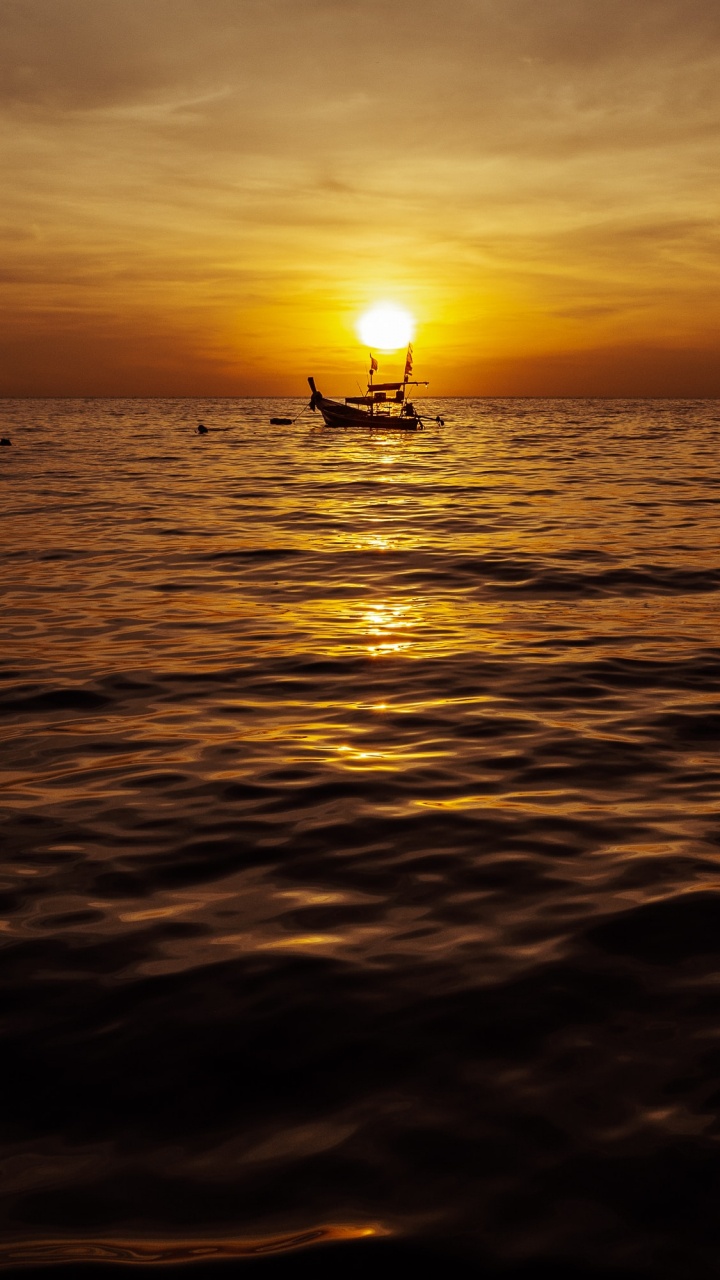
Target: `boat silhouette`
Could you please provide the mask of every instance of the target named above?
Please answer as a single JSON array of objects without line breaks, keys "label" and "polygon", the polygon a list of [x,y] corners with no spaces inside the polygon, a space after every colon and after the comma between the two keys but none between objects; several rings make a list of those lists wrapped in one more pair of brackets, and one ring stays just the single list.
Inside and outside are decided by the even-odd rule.
[{"label": "boat silhouette", "polygon": [[[427,386],[427,382],[412,380],[413,358],[412,344],[407,349],[403,380],[397,382],[375,383],[374,376],[378,368],[376,359],[371,355],[366,394],[345,397],[343,401],[328,398],[319,391],[312,376],[307,378],[312,394],[308,407],[314,412],[319,410],[326,426],[333,428],[359,428],[400,431],[421,431],[427,418],[418,413],[414,405],[407,397],[408,387]],[[437,416],[434,421],[443,426],[443,420]]]}]

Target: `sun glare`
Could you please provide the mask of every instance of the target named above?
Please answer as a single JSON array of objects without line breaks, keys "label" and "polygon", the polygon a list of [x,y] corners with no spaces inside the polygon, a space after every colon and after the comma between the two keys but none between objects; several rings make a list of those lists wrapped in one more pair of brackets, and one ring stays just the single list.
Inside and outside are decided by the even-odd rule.
[{"label": "sun glare", "polygon": [[389,352],[397,350],[405,346],[412,340],[414,331],[414,320],[410,313],[394,304],[384,303],[375,306],[361,317],[358,323],[358,333],[362,342],[374,350]]}]

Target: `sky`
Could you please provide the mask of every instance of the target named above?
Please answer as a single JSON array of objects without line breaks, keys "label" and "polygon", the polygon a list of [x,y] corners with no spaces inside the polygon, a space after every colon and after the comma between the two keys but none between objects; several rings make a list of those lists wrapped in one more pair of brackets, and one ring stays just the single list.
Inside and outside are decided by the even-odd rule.
[{"label": "sky", "polygon": [[[0,0],[0,95],[3,192],[0,208],[0,395],[304,395],[310,372],[326,394],[352,394],[368,363],[356,331],[359,316],[383,300],[408,308],[416,319],[415,370],[435,395],[720,396],[720,4],[713,0],[162,0]],[[381,357],[380,375],[391,377],[403,364],[401,355]]]}]

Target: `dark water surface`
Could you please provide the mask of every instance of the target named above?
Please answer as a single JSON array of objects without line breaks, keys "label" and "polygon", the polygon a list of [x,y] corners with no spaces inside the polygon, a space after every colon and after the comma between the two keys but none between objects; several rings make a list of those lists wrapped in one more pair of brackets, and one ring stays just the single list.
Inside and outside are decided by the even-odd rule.
[{"label": "dark water surface", "polygon": [[[270,1245],[276,1262],[216,1263],[210,1273],[289,1274],[310,1256],[314,1274],[362,1274],[384,1259],[398,1268],[426,1251],[450,1274],[528,1275],[545,1263],[563,1274],[698,1275],[720,1270],[720,636],[719,401],[445,401],[448,423],[415,437],[363,436],[268,424],[299,401],[3,401],[0,428],[14,443],[0,452],[4,510],[2,683],[3,779],[4,1213],[0,1262],[233,1257]],[[192,436],[198,417],[220,432]]]}]

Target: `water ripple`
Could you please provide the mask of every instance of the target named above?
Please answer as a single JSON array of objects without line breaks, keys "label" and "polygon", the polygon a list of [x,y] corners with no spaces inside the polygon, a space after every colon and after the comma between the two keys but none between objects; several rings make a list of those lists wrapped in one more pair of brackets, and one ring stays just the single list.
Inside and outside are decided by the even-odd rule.
[{"label": "water ripple", "polygon": [[8,1117],[2,1155],[6,1193],[0,1264],[222,1259],[391,1233],[490,1270],[563,1257],[571,1267],[668,1277],[716,1272],[720,1259],[715,1210],[720,1122],[717,973],[720,954],[720,781],[719,512],[714,469],[720,423],[716,402],[528,401],[428,402],[449,424],[410,439],[269,427],[271,413],[293,417],[301,402],[204,401],[208,439],[195,437],[196,401],[6,401],[1,481],[6,490],[5,641],[0,667],[4,836],[0,889]]}]

